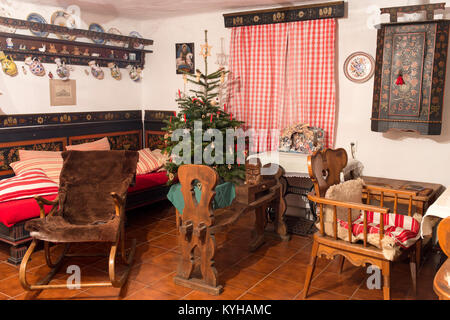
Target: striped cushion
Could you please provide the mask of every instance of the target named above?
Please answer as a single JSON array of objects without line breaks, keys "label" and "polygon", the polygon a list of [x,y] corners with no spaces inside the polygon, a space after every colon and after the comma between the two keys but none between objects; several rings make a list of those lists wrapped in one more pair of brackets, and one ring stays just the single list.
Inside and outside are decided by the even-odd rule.
[{"label": "striped cushion", "polygon": [[105,137],[97,141],[86,143],[74,145],[70,145],[66,146],[66,150],[88,151],[99,150],[111,150],[109,142],[107,137]]},{"label": "striped cushion", "polygon": [[168,156],[161,151],[163,150],[158,149],[154,149],[153,151],[152,149],[152,154],[157,158],[165,165],[165,163],[169,160],[169,156]]},{"label": "striped cushion", "polygon": [[164,167],[169,158],[168,156],[162,153],[162,150],[158,149],[154,149],[153,151],[152,149],[152,154],[162,162],[162,167],[156,171],[159,172],[166,171],[166,168]]},{"label": "striped cushion", "polygon": [[47,177],[43,170],[37,169],[25,171],[15,177],[4,179],[0,181],[0,202],[29,198],[36,196],[43,196],[58,193],[58,185]]},{"label": "striped cushion", "polygon": [[59,185],[59,178],[63,165],[63,161],[62,156],[58,158],[54,157],[52,158],[42,158],[32,159],[14,162],[10,164],[11,168],[13,169],[16,176],[21,174],[29,170],[36,169],[40,169],[53,181]]},{"label": "striped cushion", "polygon": [[154,171],[160,168],[163,164],[163,162],[161,161],[153,154],[149,148],[148,148],[137,151],[139,152],[139,161],[138,161],[136,174],[139,175],[146,174]]},{"label": "striped cushion", "polygon": [[61,158],[61,151],[45,151],[29,150],[25,150],[19,149],[18,151],[20,160],[25,160],[43,158]]}]

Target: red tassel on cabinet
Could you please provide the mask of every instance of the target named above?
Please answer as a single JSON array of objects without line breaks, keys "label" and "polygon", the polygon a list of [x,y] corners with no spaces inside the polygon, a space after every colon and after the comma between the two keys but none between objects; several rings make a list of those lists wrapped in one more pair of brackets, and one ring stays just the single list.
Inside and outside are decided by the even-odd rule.
[{"label": "red tassel on cabinet", "polygon": [[400,73],[396,81],[396,85],[404,85],[405,83],[401,74]]}]

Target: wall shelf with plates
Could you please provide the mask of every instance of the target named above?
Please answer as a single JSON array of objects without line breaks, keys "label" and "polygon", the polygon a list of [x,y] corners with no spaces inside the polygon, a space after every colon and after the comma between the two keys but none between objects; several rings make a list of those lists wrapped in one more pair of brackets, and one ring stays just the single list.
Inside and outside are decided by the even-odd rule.
[{"label": "wall shelf with plates", "polygon": [[[91,39],[102,39],[116,43],[123,43],[124,46],[102,44],[35,36],[14,33],[0,32],[0,44],[1,50],[12,57],[15,61],[24,61],[26,57],[33,56],[39,57],[42,63],[55,63],[55,58],[59,58],[67,64],[76,65],[87,65],[89,61],[94,60],[101,66],[106,67],[109,62],[115,62],[119,68],[124,68],[130,65],[144,69],[145,59],[145,54],[154,52],[151,50],[144,50],[142,46],[153,44],[153,40],[107,33],[78,29],[73,29],[56,25],[47,24],[36,22],[3,17],[0,17],[0,24],[9,26],[15,28],[38,30],[43,33],[66,34]],[[9,44],[6,42],[9,37],[11,40]],[[13,45],[11,48],[11,41]]]}]

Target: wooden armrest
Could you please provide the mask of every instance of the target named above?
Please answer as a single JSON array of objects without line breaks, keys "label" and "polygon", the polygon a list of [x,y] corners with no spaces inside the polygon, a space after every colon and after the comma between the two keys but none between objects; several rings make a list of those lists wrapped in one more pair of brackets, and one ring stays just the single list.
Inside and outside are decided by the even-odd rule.
[{"label": "wooden armrest", "polygon": [[125,197],[126,196],[122,197],[115,192],[112,192],[110,193],[113,198],[115,205],[116,212],[116,216],[120,216],[120,215],[123,210],[125,206]]},{"label": "wooden armrest", "polygon": [[359,203],[347,202],[339,201],[325,198],[316,196],[315,193],[311,192],[309,193],[308,194],[308,199],[319,204],[329,205],[334,206],[347,208],[352,209],[368,211],[383,213],[385,214],[390,212],[390,209],[388,208],[381,207]]},{"label": "wooden armrest", "polygon": [[258,207],[262,205],[266,202],[269,202],[273,200],[279,193],[279,191],[278,187],[273,187],[269,189],[269,193],[252,202],[248,204],[249,209],[257,208]]},{"label": "wooden armrest", "polygon": [[45,212],[44,205],[49,205],[53,206],[53,207],[49,213],[48,216],[49,216],[53,215],[56,210],[57,206],[59,202],[59,196],[56,197],[53,201],[49,200],[46,199],[41,196],[34,196],[34,198],[37,202],[40,208],[40,218],[45,218]]},{"label": "wooden armrest", "polygon": [[375,191],[391,194],[405,195],[409,197],[413,197],[418,195],[418,192],[416,191],[404,190],[388,188],[380,186],[369,185],[365,185],[364,188]]},{"label": "wooden armrest", "polygon": [[44,205],[57,205],[59,200],[57,196],[54,200],[48,200],[44,198],[41,196],[34,196],[34,199],[39,203],[37,204],[42,203]]}]

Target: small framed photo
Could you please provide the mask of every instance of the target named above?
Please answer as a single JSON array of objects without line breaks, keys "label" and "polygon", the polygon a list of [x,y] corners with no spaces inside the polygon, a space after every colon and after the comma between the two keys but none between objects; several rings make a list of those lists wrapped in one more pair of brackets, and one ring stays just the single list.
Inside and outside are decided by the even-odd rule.
[{"label": "small framed photo", "polygon": [[344,64],[344,73],[347,78],[352,81],[358,83],[363,83],[369,80],[373,76],[375,69],[375,63],[374,59],[371,55],[364,52],[355,52],[349,56],[346,60]]},{"label": "small framed photo", "polygon": [[176,43],[176,74],[182,74],[185,72],[193,74],[195,71],[194,47],[194,43]]},{"label": "small framed photo", "polygon": [[62,80],[50,79],[50,105],[55,106],[76,105],[76,80]]}]

